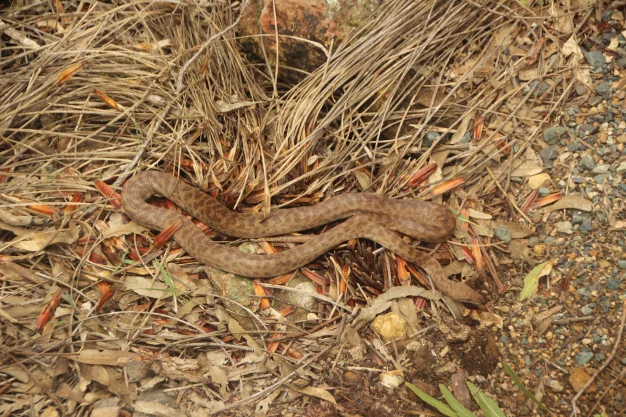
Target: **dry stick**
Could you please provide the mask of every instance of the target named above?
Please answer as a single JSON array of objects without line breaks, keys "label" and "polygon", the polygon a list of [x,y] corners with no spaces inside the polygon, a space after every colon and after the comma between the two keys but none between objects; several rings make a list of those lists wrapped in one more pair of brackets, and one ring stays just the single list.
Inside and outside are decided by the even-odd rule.
[{"label": "dry stick", "polygon": [[529,224],[529,225],[533,225],[533,221],[519,208],[514,200],[503,188],[499,183],[497,179],[489,167],[485,167],[487,171],[492,178],[497,188],[501,191],[503,195],[507,200]]},{"label": "dry stick", "polygon": [[[329,347],[319,353],[287,375],[268,387],[246,398],[228,405],[218,410],[209,413],[211,415],[230,409],[244,405],[270,394],[272,392],[280,386],[284,384],[300,372],[300,371],[319,359],[332,349],[334,345],[330,345]],[[308,357],[304,357],[300,362],[302,363]]]},{"label": "dry stick", "polygon": [[624,367],[618,376],[614,378],[614,379],[604,392],[598,399],[591,408],[588,413],[587,417],[591,417],[592,414],[595,409],[607,393],[609,393],[612,388],[616,383],[618,381],[626,377],[626,367]]},{"label": "dry stick", "polygon": [[609,364],[614,358],[616,356],[617,350],[620,345],[621,340],[624,328],[626,321],[626,300],[623,301],[622,317],[620,325],[617,334],[616,340],[611,354],[601,366],[577,393],[573,398],[571,403],[572,405],[572,412],[569,417],[578,416],[578,410],[575,404],[584,392],[593,382],[597,377]]},{"label": "dry stick", "polygon": [[[176,84],[175,97],[178,97],[184,88],[183,78],[189,68],[204,52],[213,41],[220,37],[233,28],[238,24],[247,7],[249,0],[246,0],[240,8],[238,17],[233,23],[207,40],[198,50],[181,68],[178,75]],[[166,106],[161,113],[131,162],[124,167],[123,174],[130,172],[138,163],[145,150],[160,127],[173,105],[173,101],[170,101]],[[113,186],[119,186],[127,175],[120,175],[114,183]]]}]

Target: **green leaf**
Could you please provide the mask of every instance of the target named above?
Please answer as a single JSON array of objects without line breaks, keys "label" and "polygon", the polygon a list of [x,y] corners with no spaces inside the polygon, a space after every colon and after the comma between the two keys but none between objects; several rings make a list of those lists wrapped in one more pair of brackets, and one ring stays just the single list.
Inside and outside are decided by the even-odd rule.
[{"label": "green leaf", "polygon": [[485,415],[485,417],[506,417],[495,401],[490,398],[478,389],[474,384],[469,381],[465,381],[470,390],[470,391],[481,409]]},{"label": "green leaf", "polygon": [[173,281],[162,265],[159,261],[155,259],[154,261],[159,269],[163,277],[163,279],[170,289],[170,292],[175,296],[179,295],[179,292],[175,285]]},{"label": "green leaf", "polygon": [[428,404],[436,409],[441,413],[449,417],[459,417],[456,413],[444,403],[430,396],[409,382],[405,382],[406,385],[421,399]]},{"label": "green leaf", "polygon": [[462,405],[447,388],[447,387],[440,383],[439,387],[444,397],[452,409],[456,412],[459,417],[476,417],[476,415]]},{"label": "green leaf", "polygon": [[547,275],[551,272],[553,263],[555,261],[551,260],[542,263],[538,265],[531,271],[528,274],[524,279],[524,286],[520,294],[520,301],[522,301],[537,291],[538,284],[541,277]]},{"label": "green leaf", "polygon": [[551,412],[546,407],[540,402],[536,398],[531,392],[526,389],[517,375],[508,364],[507,362],[503,362],[502,364],[505,372],[513,381],[524,394],[534,402],[543,410],[549,413]]}]

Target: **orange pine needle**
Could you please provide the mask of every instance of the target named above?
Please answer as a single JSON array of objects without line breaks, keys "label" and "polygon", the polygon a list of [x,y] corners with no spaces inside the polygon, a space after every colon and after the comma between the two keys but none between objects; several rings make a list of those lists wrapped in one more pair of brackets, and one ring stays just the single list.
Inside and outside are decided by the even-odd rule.
[{"label": "orange pine needle", "polygon": [[310,270],[303,268],[302,271],[305,276],[315,283],[320,286],[327,286],[329,283],[327,279],[316,273]]},{"label": "orange pine needle", "polygon": [[261,241],[260,244],[264,251],[268,254],[273,254],[277,253],[277,252],[274,246],[270,243],[266,241]]},{"label": "orange pine needle", "polygon": [[114,294],[115,292],[109,284],[103,281],[102,281],[97,284],[97,285],[102,294],[101,298],[96,307],[96,311],[99,313],[104,306],[111,298]]},{"label": "orange pine needle", "polygon": [[288,282],[296,275],[297,271],[291,273],[285,274],[269,280],[268,282],[274,285],[282,285]]},{"label": "orange pine needle", "polygon": [[284,317],[289,316],[287,315],[291,314],[296,311],[296,308],[293,306],[288,306],[278,311]]},{"label": "orange pine needle", "polygon": [[342,268],[340,284],[340,289],[339,287],[340,294],[345,294],[347,289],[347,283],[349,280],[351,272],[351,268],[347,265],[344,265]]},{"label": "orange pine needle", "polygon": [[82,201],[82,195],[79,193],[73,193],[71,200],[68,203],[64,209],[64,213],[66,214],[70,214],[71,213],[77,209],[79,205],[75,203],[78,203]]},{"label": "orange pine needle", "polygon": [[484,117],[480,116],[481,117],[477,117],[477,120],[474,126],[474,137],[477,142],[481,138],[484,126]]},{"label": "orange pine needle", "polygon": [[[280,344],[280,342],[272,342],[268,344],[268,352],[274,354],[278,348]],[[280,337],[281,337],[279,333],[275,333],[272,335],[272,339],[276,339]]]},{"label": "orange pine needle", "polygon": [[39,315],[36,322],[36,331],[42,332],[44,328],[52,317],[61,300],[61,289],[58,289],[53,295],[52,293],[51,299],[46,307]]},{"label": "orange pine needle", "polygon": [[31,210],[36,212],[50,217],[51,216],[56,212],[56,209],[51,206],[43,204],[31,204],[27,207]]},{"label": "orange pine needle", "polygon": [[301,353],[291,348],[286,346],[285,344],[281,344],[281,348],[282,347],[286,349],[286,354],[291,357],[295,359],[300,359],[304,356]]},{"label": "orange pine needle", "polygon": [[396,256],[397,268],[397,275],[401,286],[406,286],[410,285],[410,282],[411,276],[406,267],[406,262],[403,258]]},{"label": "orange pine needle", "polygon": [[472,240],[471,252],[474,259],[476,268],[479,273],[483,273],[485,269],[485,262],[481,251],[479,239],[475,237]]},{"label": "orange pine needle", "polygon": [[157,235],[155,239],[153,244],[156,249],[162,248],[173,236],[182,226],[183,223],[181,219],[178,219],[175,221]]},{"label": "orange pine needle", "polygon": [[465,182],[463,178],[460,177],[447,181],[433,188],[429,194],[430,198],[444,193],[457,187]]},{"label": "orange pine needle", "polygon": [[121,208],[122,204],[121,196],[116,192],[107,184],[100,180],[97,180],[93,183],[98,190],[105,198],[109,199],[112,205],[117,209]]},{"label": "orange pine needle", "polygon": [[256,280],[253,283],[253,288],[254,292],[257,297],[260,297],[260,306],[262,310],[265,310],[271,307],[270,299],[266,296],[270,294],[268,294],[267,289],[260,285],[260,281]]},{"label": "orange pine needle", "polygon": [[475,260],[470,249],[466,247],[463,247],[461,248],[465,259],[468,263],[472,265],[475,264]]},{"label": "orange pine needle", "polygon": [[536,199],[535,203],[533,204],[533,208],[539,208],[553,203],[559,200],[563,197],[562,193],[558,192],[541,198]]},{"label": "orange pine needle", "polygon": [[114,109],[119,111],[123,111],[123,107],[120,105],[112,98],[106,94],[96,89],[95,88],[94,92],[97,96],[103,100],[108,106]]},{"label": "orange pine needle", "polygon": [[420,184],[430,177],[437,169],[437,163],[431,163],[419,169],[406,184],[410,187]]},{"label": "orange pine needle", "polygon": [[83,61],[79,63],[75,64],[65,70],[61,72],[57,78],[57,83],[60,84],[65,84],[71,78],[81,70],[82,70],[84,66],[84,65]]},{"label": "orange pine needle", "polygon": [[538,194],[538,190],[533,190],[528,196],[520,208],[521,212],[528,213],[529,209],[533,206],[536,200]]}]

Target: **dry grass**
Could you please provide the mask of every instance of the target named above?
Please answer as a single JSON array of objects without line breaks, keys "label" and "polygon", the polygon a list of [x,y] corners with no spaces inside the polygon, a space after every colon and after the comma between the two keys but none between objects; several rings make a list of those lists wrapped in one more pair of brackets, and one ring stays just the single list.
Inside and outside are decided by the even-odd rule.
[{"label": "dry grass", "polygon": [[[124,352],[137,352],[143,359],[160,351],[180,355],[180,362],[157,359],[172,366],[167,377],[178,377],[187,384],[206,384],[206,408],[219,407],[220,400],[239,406],[245,396],[233,383],[220,386],[215,377],[182,375],[186,365],[216,372],[214,364],[196,361],[195,349],[215,347],[231,378],[243,356],[251,359],[247,371],[261,382],[250,382],[252,399],[263,399],[294,379],[297,370],[320,373],[314,362],[335,345],[343,325],[335,314],[347,310],[346,298],[363,297],[358,290],[319,308],[317,321],[280,327],[273,320],[256,315],[261,329],[242,338],[216,299],[202,295],[204,284],[192,283],[199,272],[180,269],[189,258],[175,259],[176,250],[160,259],[178,270],[168,273],[188,287],[176,297],[150,298],[128,290],[99,312],[95,310],[110,284],[122,292],[128,273],[159,280],[159,268],[151,263],[142,269],[119,263],[130,247],[124,236],[103,234],[123,223],[118,211],[93,186],[98,179],[117,187],[137,170],[156,169],[183,174],[200,186],[214,191],[232,205],[268,211],[271,203],[282,206],[296,199],[356,190],[398,195],[427,193],[434,186],[462,178],[464,185],[445,198],[450,206],[480,208],[481,197],[490,193],[503,200],[509,193],[509,173],[527,159],[524,152],[561,104],[571,86],[560,78],[570,67],[541,68],[535,80],[519,81],[519,71],[528,68],[534,56],[517,56],[548,36],[543,26],[508,17],[528,14],[517,2],[480,1],[424,1],[422,8],[401,0],[387,2],[366,26],[331,53],[327,63],[295,86],[274,77],[284,69],[247,61],[239,54],[235,30],[222,31],[235,21],[239,7],[220,2],[200,7],[190,2],[166,1],[92,2],[57,14],[46,1],[1,11],[0,20],[4,33],[0,46],[0,138],[0,199],[5,225],[0,249],[3,259],[0,299],[2,355],[0,372],[10,375],[2,387],[13,387],[13,408],[24,411],[27,385],[36,391],[36,410],[69,398],[60,408],[76,413],[82,407],[72,395],[86,398],[77,386],[76,366],[91,367],[86,378],[107,387],[93,391],[102,397],[128,395],[128,386],[114,380],[114,365]],[[298,354],[273,360],[289,367],[289,371],[263,367],[260,362],[273,334]],[[57,314],[40,333],[35,331],[37,316],[56,299],[61,300]],[[431,161],[441,168],[425,183],[411,181]],[[37,209],[49,215],[50,221],[34,239],[26,225],[42,222]],[[514,215],[526,196],[514,193],[503,205]],[[94,359],[76,354],[85,348],[111,351]],[[68,358],[72,366],[53,377],[43,370],[48,366],[67,366]],[[425,139],[427,132],[435,130],[443,134],[430,145]],[[343,269],[330,267],[326,277],[333,283]],[[491,241],[479,242],[484,256],[492,254]],[[312,331],[329,329],[325,338],[307,336]],[[37,242],[25,250],[15,242],[30,239]],[[538,79],[548,83],[548,90],[539,91]],[[207,49],[191,60],[203,44]],[[103,381],[104,374],[111,377],[108,387]],[[59,381],[69,390],[59,393]]]}]

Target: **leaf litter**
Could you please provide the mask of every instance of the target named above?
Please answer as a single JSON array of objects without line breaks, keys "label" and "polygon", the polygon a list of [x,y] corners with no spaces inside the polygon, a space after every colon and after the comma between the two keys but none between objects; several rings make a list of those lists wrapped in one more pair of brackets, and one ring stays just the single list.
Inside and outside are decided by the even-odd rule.
[{"label": "leaf litter", "polygon": [[[411,311],[406,320],[434,351],[459,353],[428,330],[430,321],[452,316],[491,328],[506,329],[506,316],[526,307],[509,295],[542,296],[541,276],[548,276],[548,286],[567,282],[554,261],[544,262],[530,240],[560,212],[592,211],[595,203],[579,194],[538,195],[558,183],[538,152],[546,145],[541,134],[563,109],[576,82],[592,89],[593,75],[585,64],[574,19],[590,18],[584,3],[572,14],[555,5],[535,16],[517,4],[451,2],[446,6],[429,0],[420,8],[407,8],[402,0],[384,3],[357,35],[336,46],[325,66],[293,82],[277,80],[239,52],[232,25],[240,6],[217,3],[207,8],[185,3],[135,1],[115,6],[101,2],[86,9],[59,9],[61,2],[0,10],[2,47],[0,121],[2,251],[0,269],[0,333],[2,352],[0,395],[11,398],[0,407],[3,414],[27,410],[52,412],[61,397],[69,400],[56,411],[75,415],[92,406],[104,411],[105,399],[113,400],[114,411],[126,407],[149,413],[235,412],[244,415],[306,406],[309,397],[328,402],[344,413],[374,411],[368,389],[402,413],[413,412],[392,382],[382,391],[358,373],[389,370],[429,380],[430,376],[413,373],[407,341],[383,343],[366,326],[381,313]],[[378,192],[397,197],[420,196],[449,206],[460,216],[453,240],[432,250],[436,258],[499,304],[494,311],[467,310],[418,285],[429,285],[426,276],[367,242],[350,242],[304,269],[304,282],[313,283],[315,297],[293,275],[267,286],[206,269],[168,241],[120,217],[119,185],[136,170],[157,169],[184,174],[185,178],[239,210],[269,212],[271,207],[313,203],[333,194],[355,191]],[[264,254],[293,244],[259,242],[247,249]],[[511,409],[519,411],[509,390],[494,393]],[[180,390],[182,402],[169,404],[163,389]],[[277,305],[286,292],[295,294],[286,307]],[[190,60],[201,44],[209,46],[197,61]],[[439,366],[451,364],[445,354],[437,356]],[[567,165],[573,154],[563,153],[558,162]],[[204,391],[185,388],[185,384],[200,384]],[[154,395],[152,402],[138,399],[140,395]],[[332,372],[340,372],[345,383],[338,382]],[[612,221],[618,231],[623,219]],[[527,22],[544,19],[538,27]]]}]

